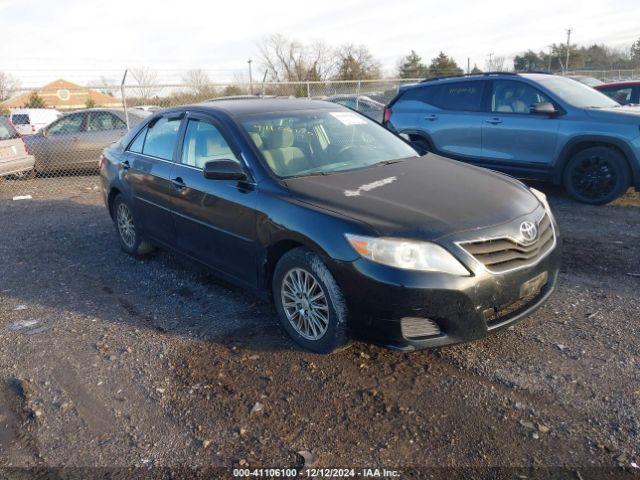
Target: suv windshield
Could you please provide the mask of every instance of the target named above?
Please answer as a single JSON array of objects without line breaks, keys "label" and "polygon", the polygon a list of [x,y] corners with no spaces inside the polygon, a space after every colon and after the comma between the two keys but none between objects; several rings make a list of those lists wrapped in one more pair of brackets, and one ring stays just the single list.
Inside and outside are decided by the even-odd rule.
[{"label": "suv windshield", "polygon": [[550,75],[548,78],[540,79],[539,83],[555,94],[561,99],[574,106],[580,108],[609,108],[619,106],[619,104],[602,93],[584,84],[572,79]]},{"label": "suv windshield", "polygon": [[310,111],[276,112],[244,118],[241,123],[273,172],[281,177],[288,177],[330,173],[367,167],[376,164],[417,156],[417,152],[402,140],[375,122],[354,112],[343,110],[334,111],[322,110]]}]

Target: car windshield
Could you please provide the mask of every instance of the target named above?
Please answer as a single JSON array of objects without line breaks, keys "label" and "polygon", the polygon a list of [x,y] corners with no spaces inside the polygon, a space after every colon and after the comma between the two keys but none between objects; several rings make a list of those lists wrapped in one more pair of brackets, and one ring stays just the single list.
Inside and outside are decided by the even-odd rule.
[{"label": "car windshield", "polygon": [[548,78],[540,79],[540,83],[550,91],[569,104],[579,108],[608,108],[620,106],[619,104],[602,93],[590,87],[575,80],[567,78],[555,76],[548,76]]},{"label": "car windshield", "polygon": [[241,123],[273,172],[280,177],[289,177],[331,173],[341,171],[358,169],[411,157],[418,156],[417,152],[402,140],[378,124],[359,114],[345,110],[310,110],[304,111],[273,112],[244,118]]}]

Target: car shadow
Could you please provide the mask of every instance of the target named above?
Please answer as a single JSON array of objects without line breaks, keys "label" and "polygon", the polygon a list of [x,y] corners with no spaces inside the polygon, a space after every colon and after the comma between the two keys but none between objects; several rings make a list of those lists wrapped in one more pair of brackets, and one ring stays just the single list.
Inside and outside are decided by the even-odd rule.
[{"label": "car shadow", "polygon": [[175,254],[160,250],[141,259],[132,258],[121,250],[111,220],[100,200],[91,194],[91,203],[68,200],[0,202],[0,240],[4,272],[0,281],[0,295],[15,318],[19,316],[29,324],[29,318],[40,319],[38,325],[46,322],[63,324],[66,317],[88,321],[101,320],[206,341],[238,345],[251,350],[275,350],[296,348],[280,328],[274,307],[256,295],[219,279],[204,266]]}]

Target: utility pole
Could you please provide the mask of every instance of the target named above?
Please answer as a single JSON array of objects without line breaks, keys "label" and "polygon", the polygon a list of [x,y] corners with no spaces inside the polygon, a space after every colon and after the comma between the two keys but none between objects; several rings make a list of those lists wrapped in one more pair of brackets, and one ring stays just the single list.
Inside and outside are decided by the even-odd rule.
[{"label": "utility pole", "polygon": [[469,76],[470,72],[470,59],[468,56],[467,61],[467,73]]},{"label": "utility pole", "polygon": [[248,61],[249,78],[250,94],[253,95],[252,72],[252,68],[251,67],[252,61],[250,58]]},{"label": "utility pole", "polygon": [[492,70],[492,62],[493,52],[489,53],[488,54],[489,59],[488,64],[488,71],[491,72]]},{"label": "utility pole", "polygon": [[553,45],[548,45],[549,50],[548,61],[548,71],[551,72],[552,64],[552,59]]},{"label": "utility pole", "polygon": [[572,31],[572,28],[569,28],[566,30],[567,34],[566,55],[565,70],[566,71],[568,71],[569,67],[570,51],[570,39]]}]

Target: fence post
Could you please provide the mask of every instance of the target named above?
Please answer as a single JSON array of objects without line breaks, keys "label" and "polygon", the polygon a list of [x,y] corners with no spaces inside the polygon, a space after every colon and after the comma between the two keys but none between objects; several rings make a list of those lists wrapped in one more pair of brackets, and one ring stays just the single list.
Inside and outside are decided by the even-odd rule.
[{"label": "fence post", "polygon": [[127,129],[128,131],[130,128],[129,119],[126,101],[125,86],[125,82],[128,70],[129,69],[125,69],[121,84],[121,93],[123,106],[125,117],[125,121]]},{"label": "fence post", "polygon": [[308,80],[307,80],[306,84],[307,90],[307,98],[310,99],[310,84]]},{"label": "fence post", "polygon": [[361,82],[362,81],[358,80],[356,90],[356,110],[359,110],[359,98],[360,94]]}]

